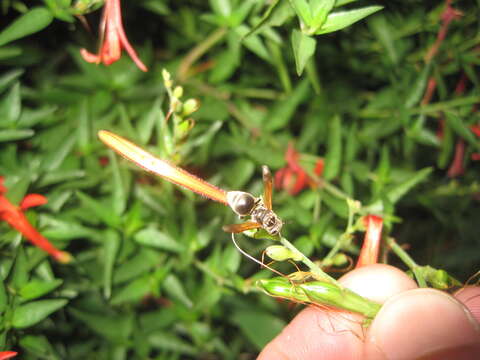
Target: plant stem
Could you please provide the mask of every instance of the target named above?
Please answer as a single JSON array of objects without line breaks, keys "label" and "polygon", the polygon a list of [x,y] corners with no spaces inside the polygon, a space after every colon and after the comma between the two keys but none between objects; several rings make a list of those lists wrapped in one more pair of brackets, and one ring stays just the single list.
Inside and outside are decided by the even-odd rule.
[{"label": "plant stem", "polygon": [[188,76],[188,72],[194,62],[198,59],[205,53],[213,46],[224,37],[227,32],[227,28],[219,28],[212,33],[204,40],[191,50],[185,57],[180,64],[177,72],[178,80],[181,82],[185,81]]},{"label": "plant stem", "polygon": [[417,280],[420,287],[427,287],[427,285],[424,277],[419,270],[420,270],[420,266],[408,255],[408,253],[401,248],[392,237],[387,237],[386,242],[390,247],[395,254],[410,268],[414,274]]},{"label": "plant stem", "polygon": [[286,239],[281,236],[279,238],[282,245],[297,254],[301,255],[301,260],[310,270],[314,274],[316,279],[320,280],[324,280],[334,284],[342,288],[342,285],[337,282],[338,281],[326,273],[317,265],[309,259],[301,252],[291,243]]}]

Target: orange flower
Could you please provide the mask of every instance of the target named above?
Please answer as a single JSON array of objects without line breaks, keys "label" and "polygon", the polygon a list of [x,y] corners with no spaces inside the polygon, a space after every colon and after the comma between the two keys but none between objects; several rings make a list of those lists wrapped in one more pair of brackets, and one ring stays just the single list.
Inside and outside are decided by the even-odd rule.
[{"label": "orange flower", "polygon": [[26,195],[19,206],[13,205],[4,195],[7,190],[3,185],[3,177],[0,176],[0,220],[6,221],[9,225],[19,231],[30,242],[48,253],[58,261],[63,263],[67,263],[71,261],[71,255],[67,252],[61,251],[56,248],[30,224],[23,212],[29,208],[45,204],[47,200],[44,196],[37,194],[30,194]]},{"label": "orange flower", "polygon": [[377,263],[380,245],[382,228],[383,226],[383,219],[377,216],[373,215],[368,215],[363,218],[363,222],[366,229],[365,235],[356,268]]},{"label": "orange flower", "polygon": [[84,60],[90,63],[92,63],[109,65],[120,59],[122,48],[124,48],[138,67],[145,72],[149,70],[147,68],[139,58],[136,52],[129,42],[127,38],[123,27],[121,11],[120,0],[106,0],[105,6],[100,25],[100,30],[101,40],[99,52],[98,54],[93,54],[85,49],[81,49],[80,52]]},{"label": "orange flower", "polygon": [[11,351],[4,351],[0,352],[0,360],[6,360],[12,358],[17,355],[17,352]]},{"label": "orange flower", "polygon": [[[285,189],[289,194],[293,195],[297,194],[306,187],[310,185],[314,185],[314,183],[299,163],[300,154],[295,150],[293,146],[289,144],[285,154],[285,158],[287,165],[276,172],[275,177],[275,187],[278,189]],[[316,164],[314,171],[316,175],[321,175],[323,171],[323,166],[324,164],[323,159],[319,159]]]}]

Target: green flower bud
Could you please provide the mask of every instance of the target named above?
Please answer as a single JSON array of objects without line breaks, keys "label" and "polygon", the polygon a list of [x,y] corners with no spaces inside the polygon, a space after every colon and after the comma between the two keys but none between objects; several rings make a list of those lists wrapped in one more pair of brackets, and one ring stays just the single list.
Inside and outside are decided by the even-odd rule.
[{"label": "green flower bud", "polygon": [[162,70],[162,75],[164,82],[165,87],[167,88],[171,88],[173,84],[170,73],[165,69]]},{"label": "green flower bud", "polygon": [[188,116],[199,109],[200,104],[198,100],[191,98],[184,102],[182,116],[184,116],[184,117]]},{"label": "green flower bud", "polygon": [[179,86],[176,86],[174,90],[173,91],[173,97],[178,98],[176,99],[180,99],[183,95],[183,87]]},{"label": "green flower bud", "polygon": [[273,245],[266,248],[265,252],[267,256],[276,261],[284,261],[292,259],[292,260],[296,261],[300,261],[302,258],[301,254],[293,252],[282,245]]}]

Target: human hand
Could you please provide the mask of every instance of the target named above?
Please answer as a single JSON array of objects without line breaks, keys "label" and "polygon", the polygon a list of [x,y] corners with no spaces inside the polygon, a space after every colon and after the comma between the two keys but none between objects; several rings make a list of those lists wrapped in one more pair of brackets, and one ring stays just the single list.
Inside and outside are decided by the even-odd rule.
[{"label": "human hand", "polygon": [[449,360],[480,359],[480,287],[464,288],[453,297],[444,292],[432,289],[419,289],[414,281],[401,271],[389,265],[377,264],[356,269],[341,277],[340,281],[344,286],[365,297],[383,304],[382,308],[366,330],[360,329],[361,317],[332,310],[325,310],[311,306],[301,311],[283,331],[265,347],[257,360],[348,360],[352,359],[375,360],[379,359],[412,360],[416,359],[429,360]]}]

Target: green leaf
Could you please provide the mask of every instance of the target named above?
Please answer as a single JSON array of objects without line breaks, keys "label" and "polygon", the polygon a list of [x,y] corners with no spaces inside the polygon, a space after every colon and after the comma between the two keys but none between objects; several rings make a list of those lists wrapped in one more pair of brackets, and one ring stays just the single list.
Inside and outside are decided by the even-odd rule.
[{"label": "green leaf", "polygon": [[176,276],[170,273],[165,279],[163,285],[163,289],[174,299],[178,301],[188,308],[193,308],[193,302],[187,295],[182,284]]},{"label": "green leaf", "polygon": [[[426,179],[430,174],[434,170],[431,168],[425,168],[420,170],[408,177],[405,181],[390,188],[386,193],[386,197],[391,204],[395,204],[396,203],[415,186]],[[366,211],[377,212],[383,208],[381,200],[378,200],[373,203],[369,204],[365,209]]]},{"label": "green leaf", "polygon": [[276,103],[264,119],[265,123],[265,130],[274,131],[285,127],[292,118],[297,108],[310,94],[310,88],[308,80],[303,79],[297,86],[291,94],[285,99]]},{"label": "green leaf", "polygon": [[235,32],[239,38],[239,39],[243,38],[245,39],[242,42],[246,48],[247,48],[262,59],[268,62],[271,62],[271,57],[268,50],[259,35],[255,34],[250,35],[249,37],[245,38],[245,35],[249,33],[250,29],[247,25],[242,24],[234,29]]},{"label": "green leaf", "polygon": [[148,334],[147,340],[150,346],[154,347],[153,348],[169,352],[173,352],[177,354],[181,354],[197,358],[198,350],[188,342],[183,339],[179,336],[177,336],[171,331],[161,331],[157,330]]},{"label": "green leaf", "polygon": [[41,300],[33,302],[18,306],[14,311],[13,315],[12,322],[13,327],[20,329],[29,327],[34,325],[38,323],[43,320],[51,314],[65,306],[69,302],[64,299],[54,299],[52,300]]},{"label": "green leaf", "polygon": [[145,275],[130,282],[125,286],[120,289],[121,290],[116,291],[110,302],[113,305],[119,305],[127,303],[131,303],[135,304],[151,292],[152,288],[152,283],[150,275]]},{"label": "green leaf", "polygon": [[333,179],[338,176],[341,167],[342,159],[342,126],[340,117],[337,115],[332,118],[329,125],[329,134],[327,142],[327,152],[325,158],[325,164],[324,168],[323,177],[328,181]]},{"label": "green leaf", "polygon": [[175,240],[171,236],[164,232],[158,230],[152,227],[144,229],[135,234],[134,239],[139,243],[143,245],[150,246],[159,249],[173,252],[178,253],[182,253],[185,249],[183,245]]},{"label": "green leaf", "polygon": [[20,289],[19,293],[23,300],[27,301],[35,299],[47,294],[59,287],[63,283],[63,279],[55,279],[51,281],[37,280],[31,280],[24,286]]},{"label": "green leaf", "polygon": [[264,13],[261,18],[244,37],[247,37],[253,33],[261,28],[269,19],[280,0],[273,0],[269,2],[267,10]]},{"label": "green leaf", "polygon": [[305,25],[310,26],[312,23],[312,16],[310,7],[309,3],[305,0],[290,0],[290,3],[295,12],[299,18]]},{"label": "green leaf", "polygon": [[120,216],[124,213],[127,205],[128,193],[127,186],[124,185],[124,180],[126,177],[122,178],[119,166],[118,165],[117,155],[113,151],[109,151],[108,154],[113,174],[113,178],[112,205],[115,215]]},{"label": "green leaf", "polygon": [[368,6],[366,7],[352,10],[333,12],[329,14],[325,22],[321,28],[315,33],[317,35],[324,34],[340,30],[347,27],[360,20],[384,8],[381,6]]},{"label": "green leaf", "polygon": [[3,30],[0,34],[0,47],[10,42],[40,31],[49,25],[53,19],[51,12],[44,7],[35,7],[19,17],[12,23]]},{"label": "green leaf", "polygon": [[210,5],[215,14],[220,16],[223,17],[227,17],[231,14],[232,10],[232,6],[230,0],[209,0]]},{"label": "green leaf", "polygon": [[20,116],[22,107],[21,102],[20,87],[20,83],[16,82],[11,88],[9,92],[4,96],[1,102],[0,109],[0,122],[2,125],[2,127],[6,127],[14,125],[18,120]]},{"label": "green leaf", "polygon": [[110,208],[95,200],[89,196],[77,190],[76,195],[81,201],[85,207],[92,211],[92,215],[97,217],[106,224],[111,227],[118,228],[121,223],[121,218],[117,216],[112,212]]},{"label": "green leaf", "polygon": [[104,249],[102,260],[103,258],[103,294],[106,299],[110,298],[112,290],[113,271],[120,246],[120,239],[118,233],[114,231],[110,230],[105,233],[103,251]]},{"label": "green leaf", "polygon": [[7,306],[7,295],[5,287],[5,283],[2,281],[0,281],[0,316],[4,312]]},{"label": "green leaf", "polygon": [[249,309],[247,310],[237,310],[231,317],[231,321],[238,326],[245,335],[256,347],[259,350],[263,349],[267,343],[271,341],[275,336],[279,334],[286,324],[283,320],[266,312],[253,309]]},{"label": "green leaf", "polygon": [[31,137],[36,133],[31,129],[21,129],[15,130],[11,129],[13,130],[0,130],[0,142],[8,142],[26,139]]},{"label": "green leaf", "polygon": [[334,6],[336,1],[334,0],[310,0],[310,7],[311,11],[312,21],[309,25],[308,33],[313,34],[319,29],[320,29],[325,22],[328,15]]},{"label": "green leaf", "polygon": [[470,129],[468,125],[464,121],[461,117],[451,112],[446,112],[446,119],[447,123],[451,128],[451,129],[465,140],[471,145],[475,147],[478,150],[480,150],[480,138],[477,138]]},{"label": "green leaf", "polygon": [[292,32],[291,40],[295,59],[296,69],[297,75],[300,76],[303,72],[308,60],[312,57],[315,52],[316,44],[316,40],[313,38],[296,29],[295,28]]},{"label": "green leaf", "polygon": [[45,336],[37,335],[27,335],[21,337],[19,343],[21,347],[35,356],[40,358],[47,359],[61,359],[56,353],[53,347]]},{"label": "green leaf", "polygon": [[420,170],[415,173],[405,181],[391,189],[387,194],[388,199],[394,204],[400,200],[403,196],[415,186],[426,179],[430,174],[434,170],[431,168],[425,168]]},{"label": "green leaf", "polygon": [[76,142],[77,133],[72,133],[71,135],[66,137],[59,145],[59,146],[55,148],[50,150],[48,154],[44,154],[42,158],[42,169],[48,172],[58,169],[62,164],[67,156],[69,155],[73,148]]},{"label": "green leaf", "polygon": [[69,313],[86,324],[90,329],[109,340],[115,343],[125,343],[131,334],[133,329],[134,319],[131,314],[127,314],[115,315],[100,313],[82,311],[74,308],[69,308]]},{"label": "green leaf", "polygon": [[409,91],[409,93],[405,102],[405,108],[411,108],[419,103],[425,93],[425,89],[432,69],[431,63],[428,63],[422,70],[420,74],[415,77],[416,78],[415,82],[412,87]]},{"label": "green leaf", "polygon": [[24,69],[14,69],[3,73],[0,77],[0,92],[2,92],[13,82],[17,79],[24,73]]}]

